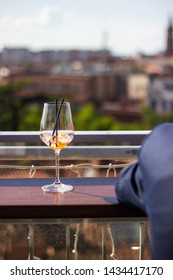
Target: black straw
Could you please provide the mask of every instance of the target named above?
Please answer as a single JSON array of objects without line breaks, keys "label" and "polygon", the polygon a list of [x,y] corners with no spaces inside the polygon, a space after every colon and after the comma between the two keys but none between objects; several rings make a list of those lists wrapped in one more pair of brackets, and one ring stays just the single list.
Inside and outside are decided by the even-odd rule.
[{"label": "black straw", "polygon": [[[54,128],[52,133],[52,137],[53,136],[56,130],[57,133],[57,126],[60,114],[61,110],[64,100],[64,97],[61,101],[59,110],[55,109],[57,110],[56,118]],[[56,101],[56,107],[57,109],[57,99]]]},{"label": "black straw", "polygon": [[[56,97],[56,116],[57,118],[58,108],[58,101]],[[57,123],[55,128],[56,130],[56,138],[58,133],[57,129]]]}]

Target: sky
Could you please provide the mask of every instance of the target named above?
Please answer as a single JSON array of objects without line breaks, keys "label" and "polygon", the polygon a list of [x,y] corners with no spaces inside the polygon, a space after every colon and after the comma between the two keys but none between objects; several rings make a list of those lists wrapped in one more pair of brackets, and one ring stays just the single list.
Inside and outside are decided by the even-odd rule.
[{"label": "sky", "polygon": [[173,0],[28,0],[0,0],[0,51],[5,47],[26,47],[32,50],[58,49],[73,49],[96,50],[106,48],[116,55],[134,55],[140,52],[152,54],[165,50],[166,42],[166,32],[169,19],[173,19]]}]

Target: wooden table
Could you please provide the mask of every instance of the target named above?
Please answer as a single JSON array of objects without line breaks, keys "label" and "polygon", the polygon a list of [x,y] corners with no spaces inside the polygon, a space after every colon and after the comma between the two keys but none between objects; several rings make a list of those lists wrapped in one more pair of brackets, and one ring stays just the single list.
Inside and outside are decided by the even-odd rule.
[{"label": "wooden table", "polygon": [[0,179],[0,224],[6,224],[10,223],[15,224],[28,224],[28,243],[28,259],[34,259],[34,246],[35,242],[34,237],[34,225],[41,224],[63,224],[66,228],[66,258],[70,259],[70,224],[76,223],[81,225],[86,221],[90,223],[97,223],[101,224],[103,229],[102,246],[102,259],[105,259],[105,237],[104,239],[105,226],[109,225],[110,230],[112,225],[121,221],[130,222],[135,221],[139,222],[140,230],[140,240],[139,244],[140,248],[139,255],[140,260],[144,258],[145,228],[143,221],[146,222],[146,217],[142,212],[124,207],[119,204],[116,195],[115,190],[116,178],[100,178],[63,178],[62,182],[74,185],[74,190],[70,192],[57,194],[53,193],[44,193],[41,187],[42,185],[52,183],[54,179],[52,178],[46,179],[40,178],[26,179]]},{"label": "wooden table", "polygon": [[42,185],[53,182],[53,179],[42,179],[38,178],[28,179],[0,179],[0,219],[34,219],[75,218],[142,218],[146,216],[142,212],[124,207],[119,204],[116,197],[115,188],[115,178],[104,178],[100,177],[98,178],[64,178],[61,180],[65,183],[69,183],[74,186],[74,190],[70,192],[57,194],[53,193],[44,193],[41,188]]}]

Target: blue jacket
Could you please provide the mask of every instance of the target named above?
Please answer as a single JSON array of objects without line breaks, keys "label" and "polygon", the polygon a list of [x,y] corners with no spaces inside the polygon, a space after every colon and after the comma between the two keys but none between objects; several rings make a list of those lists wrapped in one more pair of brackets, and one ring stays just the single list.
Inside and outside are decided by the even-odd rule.
[{"label": "blue jacket", "polygon": [[166,123],[156,127],[145,139],[140,150],[137,162],[131,164],[122,170],[117,178],[116,185],[116,192],[118,200],[123,204],[130,207],[135,207],[140,209],[146,213],[151,227],[151,249],[152,259],[169,260],[173,260],[173,123]]}]

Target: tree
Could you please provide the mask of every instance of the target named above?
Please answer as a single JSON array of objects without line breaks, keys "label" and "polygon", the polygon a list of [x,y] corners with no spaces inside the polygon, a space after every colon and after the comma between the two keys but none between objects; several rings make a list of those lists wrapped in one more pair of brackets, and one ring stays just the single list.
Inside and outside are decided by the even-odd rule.
[{"label": "tree", "polygon": [[14,94],[23,86],[21,83],[17,83],[13,84],[14,83],[8,83],[10,84],[2,85],[0,88],[0,110],[1,114],[0,123],[0,129],[3,130],[10,130],[14,131],[18,129],[19,117],[19,110],[22,106],[22,101]]},{"label": "tree", "polygon": [[115,121],[113,117],[102,115],[97,109],[93,103],[89,103],[84,105],[75,113],[74,118],[75,129],[78,130],[112,130],[114,126],[114,123]]}]

